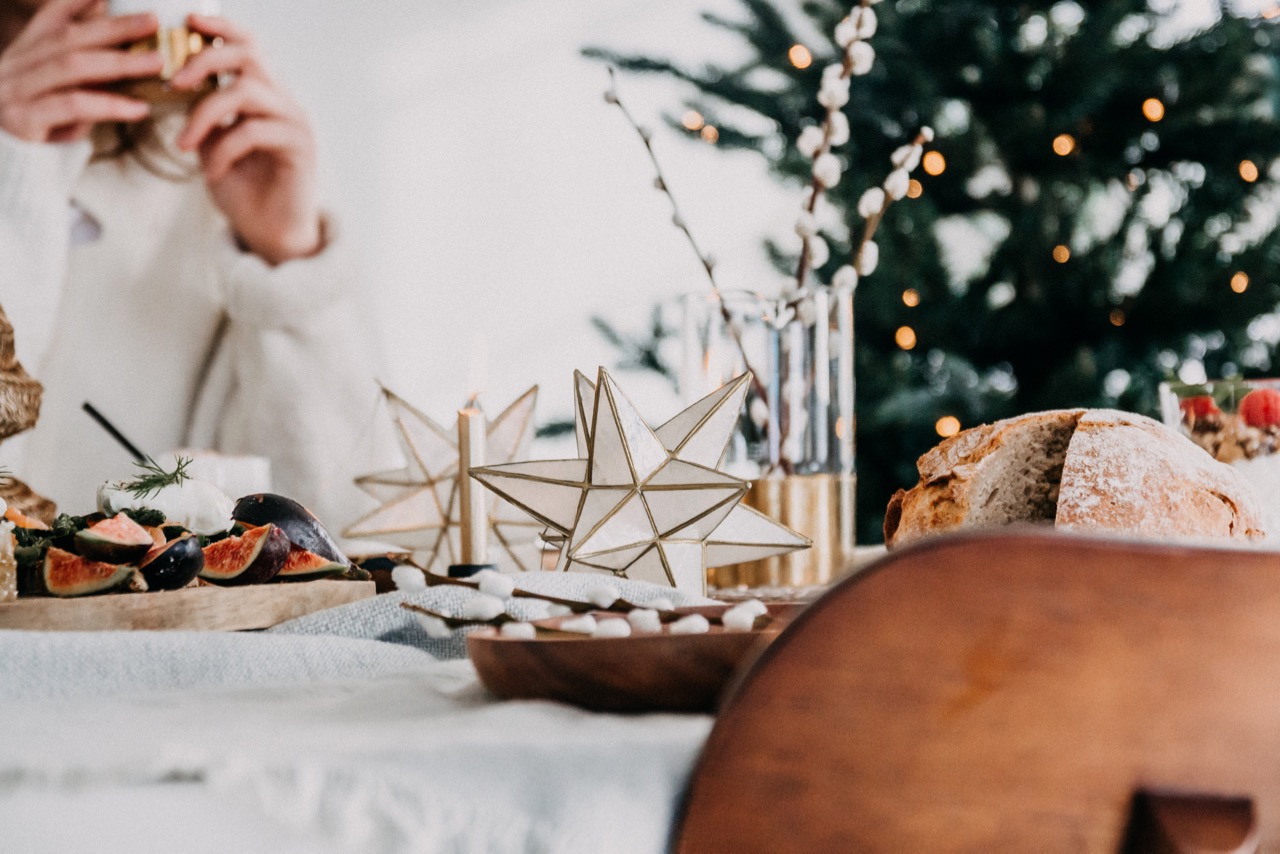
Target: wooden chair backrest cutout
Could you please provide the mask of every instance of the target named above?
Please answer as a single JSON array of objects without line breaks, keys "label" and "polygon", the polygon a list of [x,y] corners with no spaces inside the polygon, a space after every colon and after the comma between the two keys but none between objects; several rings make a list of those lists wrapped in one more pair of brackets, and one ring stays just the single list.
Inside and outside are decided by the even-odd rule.
[{"label": "wooden chair backrest cutout", "polygon": [[900,550],[839,585],[799,616],[730,691],[689,785],[673,845],[681,852],[836,851],[1121,851],[1136,791],[1149,787],[1252,800],[1260,851],[1280,850],[1280,553],[1132,543],[1025,530],[940,538]]}]

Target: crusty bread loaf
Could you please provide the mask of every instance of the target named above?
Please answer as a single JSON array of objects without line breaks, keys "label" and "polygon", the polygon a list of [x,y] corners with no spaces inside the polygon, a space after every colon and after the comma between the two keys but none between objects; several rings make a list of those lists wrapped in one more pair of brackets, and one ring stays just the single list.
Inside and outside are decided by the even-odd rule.
[{"label": "crusty bread loaf", "polygon": [[919,485],[893,495],[885,516],[886,545],[892,547],[928,534],[961,527],[988,527],[1020,522],[1052,522],[1062,529],[1118,532],[1142,537],[1249,538],[1262,537],[1261,515],[1249,488],[1234,468],[1218,462],[1186,438],[1148,417],[1108,410],[1061,410],[1026,415],[970,429],[946,440],[918,460]]}]

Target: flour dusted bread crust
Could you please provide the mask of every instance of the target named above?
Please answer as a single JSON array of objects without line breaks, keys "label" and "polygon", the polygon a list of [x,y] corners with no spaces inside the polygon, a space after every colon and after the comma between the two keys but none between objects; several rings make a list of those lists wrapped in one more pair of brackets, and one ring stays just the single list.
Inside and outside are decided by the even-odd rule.
[{"label": "flour dusted bread crust", "polygon": [[885,543],[892,547],[928,534],[961,527],[988,527],[1020,522],[1052,522],[1062,529],[1122,533],[1140,537],[1249,538],[1262,537],[1261,515],[1250,490],[1234,468],[1218,462],[1192,442],[1150,418],[1118,411],[1077,409],[1035,413],[973,428],[947,440],[921,457],[917,465],[922,479],[916,487],[895,493],[886,512]]}]

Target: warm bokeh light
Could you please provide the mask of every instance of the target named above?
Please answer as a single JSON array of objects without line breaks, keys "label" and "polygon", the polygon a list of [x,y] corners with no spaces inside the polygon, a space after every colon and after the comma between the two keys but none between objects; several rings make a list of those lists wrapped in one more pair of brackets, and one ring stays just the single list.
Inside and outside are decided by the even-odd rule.
[{"label": "warm bokeh light", "polygon": [[1122,327],[1125,323],[1127,318],[1125,312],[1118,308],[1111,310],[1109,317],[1109,320],[1112,325],[1116,327]]},{"label": "warm bokeh light", "polygon": [[932,176],[937,176],[943,173],[946,168],[946,161],[944,156],[938,151],[930,151],[924,154],[922,161],[922,167],[925,172]]},{"label": "warm bokeh light", "polygon": [[713,144],[717,142],[720,135],[718,129],[713,125],[707,125],[702,128],[700,134],[701,138],[705,141]]},{"label": "warm bokeh light", "polygon": [[1158,122],[1162,120],[1165,114],[1165,108],[1163,103],[1157,98],[1147,98],[1142,105],[1142,111],[1145,118],[1152,122]]},{"label": "warm bokeh light", "polygon": [[1052,252],[1053,259],[1060,264],[1066,263],[1071,258],[1071,253],[1068,246],[1061,244],[1056,246],[1055,246]]},{"label": "warm bokeh light", "polygon": [[910,179],[907,192],[907,197],[912,199],[919,198],[923,193],[923,186],[920,181],[914,179]]},{"label": "warm bokeh light", "polygon": [[1259,171],[1257,166],[1252,160],[1243,160],[1239,165],[1239,173],[1242,179],[1248,183],[1252,183],[1257,181],[1259,177]]},{"label": "warm bokeh light", "polygon": [[803,44],[795,44],[788,50],[788,57],[793,66],[798,69],[806,69],[812,64],[813,58],[811,53]]},{"label": "warm bokeh light", "polygon": [[683,126],[690,131],[698,131],[704,126],[705,120],[702,114],[695,110],[688,110],[683,115],[681,121]]},{"label": "warm bokeh light", "polygon": [[1061,156],[1067,156],[1076,150],[1076,141],[1074,137],[1069,134],[1064,133],[1055,137],[1052,143],[1053,152]]},{"label": "warm bokeh light", "polygon": [[954,436],[960,432],[961,426],[959,419],[954,416],[949,415],[938,419],[935,425],[936,432],[940,437],[947,438]]},{"label": "warm bokeh light", "polygon": [[1250,281],[1249,277],[1244,271],[1238,271],[1231,277],[1230,284],[1231,290],[1238,294],[1244,293],[1248,288]]},{"label": "warm bokeh light", "polygon": [[895,342],[902,350],[911,350],[916,346],[917,342],[916,334],[912,328],[908,326],[902,326],[895,332]]},{"label": "warm bokeh light", "polygon": [[915,307],[919,305],[920,301],[920,296],[918,291],[914,289],[906,289],[902,295],[902,300],[905,305],[909,307]]},{"label": "warm bokeh light", "polygon": [[1262,17],[1267,20],[1269,20],[1280,17],[1280,3],[1267,8],[1262,13]]}]

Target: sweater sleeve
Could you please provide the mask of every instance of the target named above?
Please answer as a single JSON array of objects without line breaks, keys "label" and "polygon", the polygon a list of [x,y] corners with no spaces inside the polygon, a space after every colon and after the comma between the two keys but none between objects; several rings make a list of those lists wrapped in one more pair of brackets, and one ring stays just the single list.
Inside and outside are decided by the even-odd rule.
[{"label": "sweater sleeve", "polygon": [[329,227],[325,248],[316,256],[271,267],[255,255],[240,250],[226,233],[216,249],[227,320],[224,336],[208,372],[193,419],[191,443],[228,453],[264,455],[271,459],[273,488],[308,505],[335,533],[368,507],[369,499],[355,488],[352,478],[384,463],[391,441],[388,428],[380,429],[374,418],[380,394],[375,378],[376,354],[356,288],[357,279],[345,244]]},{"label": "sweater sleeve", "polygon": [[0,130],[0,299],[14,326],[18,358],[34,373],[52,338],[57,307],[62,294],[66,274],[72,219],[72,188],[87,164],[92,149],[88,142],[47,144],[24,142]]}]

